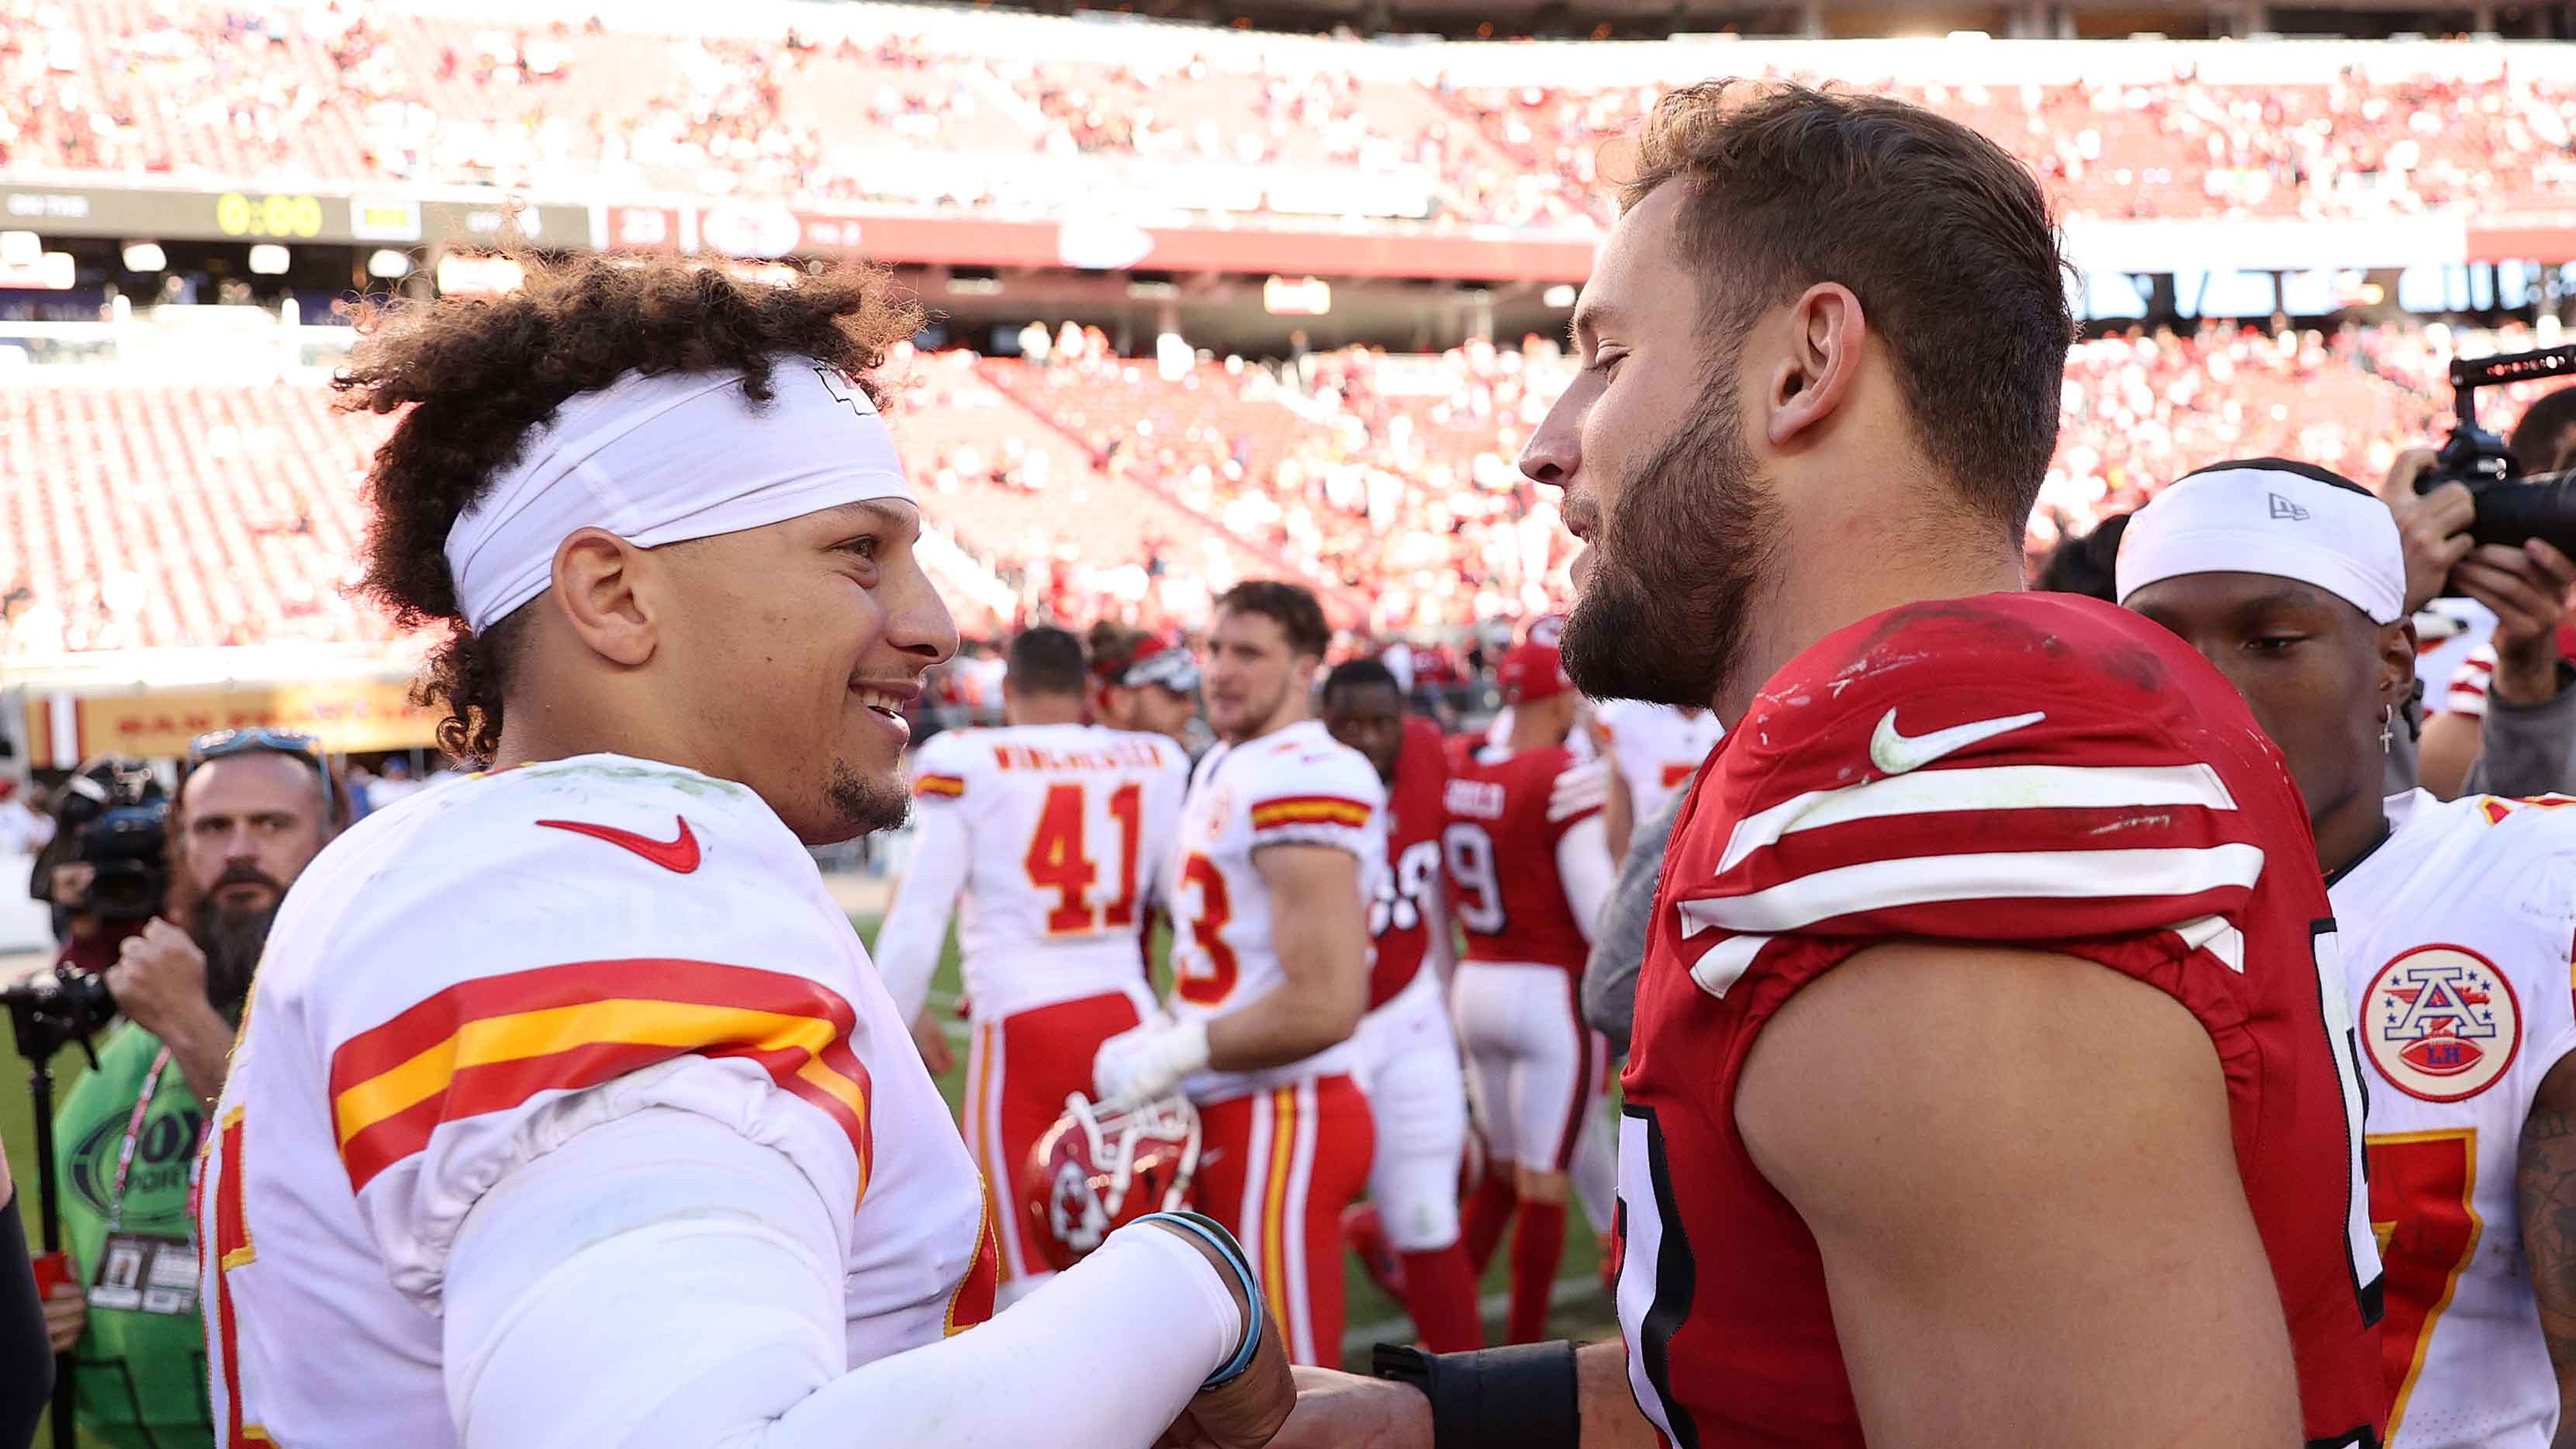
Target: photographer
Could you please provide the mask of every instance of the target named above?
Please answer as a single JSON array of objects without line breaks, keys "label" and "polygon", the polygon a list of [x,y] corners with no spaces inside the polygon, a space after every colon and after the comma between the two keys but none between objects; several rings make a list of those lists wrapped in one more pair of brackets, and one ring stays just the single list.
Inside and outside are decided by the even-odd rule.
[{"label": "photographer", "polygon": [[336,829],[345,812],[316,740],[290,731],[221,731],[196,740],[171,809],[165,910],[123,941],[104,981],[125,1021],[100,1043],[96,1065],[70,1091],[55,1122],[66,1241],[82,1287],[64,1286],[46,1303],[53,1343],[72,1352],[81,1427],[104,1442],[137,1446],[212,1445],[188,1203],[191,1170],[207,1106],[220,1094],[240,1013],[272,919],[288,888]]},{"label": "photographer", "polygon": [[[2390,790],[2411,784],[2402,774],[2407,745],[2415,745],[2414,777],[2438,798],[2449,799],[2473,791],[2518,798],[2568,790],[2576,782],[2576,668],[2563,657],[2560,636],[2571,588],[2576,588],[2576,562],[2537,537],[2517,546],[2474,543],[2468,531],[2476,511],[2469,488],[2454,481],[2419,495],[2416,481],[2435,464],[2435,453],[2416,449],[2398,457],[2380,494],[2398,518],[2405,557],[2408,610],[2419,610],[2447,586],[2493,612],[2495,630],[2452,681],[2442,712],[2423,717],[2419,741],[2404,729],[2391,753]],[[2547,465],[2557,462],[2565,408],[2549,406],[2567,391],[2544,396],[2512,440],[2518,457],[2527,447]]]}]

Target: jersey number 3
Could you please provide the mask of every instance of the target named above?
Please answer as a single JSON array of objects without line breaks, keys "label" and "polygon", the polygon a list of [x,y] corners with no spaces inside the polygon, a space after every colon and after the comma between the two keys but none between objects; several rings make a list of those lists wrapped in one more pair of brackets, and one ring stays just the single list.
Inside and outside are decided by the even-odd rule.
[{"label": "jersey number 3", "polygon": [[1196,910],[1190,913],[1190,933],[1195,950],[1174,952],[1173,957],[1177,994],[1184,1000],[1202,1006],[1220,1005],[1232,994],[1240,974],[1239,960],[1222,935],[1231,918],[1230,896],[1221,869],[1208,856],[1193,854],[1187,858],[1180,876],[1180,890],[1197,889]]},{"label": "jersey number 3", "polygon": [[1118,893],[1096,907],[1090,896],[1100,872],[1087,853],[1088,794],[1083,784],[1062,783],[1049,786],[1025,860],[1028,876],[1039,888],[1057,891],[1058,903],[1046,915],[1045,926],[1050,936],[1086,934],[1101,930],[1130,928],[1135,924],[1142,787],[1131,781],[1111,792],[1106,803],[1120,834]]}]

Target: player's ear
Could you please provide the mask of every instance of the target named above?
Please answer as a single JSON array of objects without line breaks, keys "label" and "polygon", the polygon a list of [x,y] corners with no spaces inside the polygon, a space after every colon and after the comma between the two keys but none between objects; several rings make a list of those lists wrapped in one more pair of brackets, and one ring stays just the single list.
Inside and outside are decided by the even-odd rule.
[{"label": "player's ear", "polygon": [[2411,618],[2379,627],[2375,681],[2378,699],[2382,704],[2399,709],[2404,709],[2414,679],[2418,648],[2416,631]]},{"label": "player's ear", "polygon": [[1836,282],[1821,282],[1809,287],[1788,309],[1791,348],[1774,366],[1764,401],[1767,438],[1776,447],[1786,447],[1803,432],[1830,418],[1851,390],[1859,370],[1866,337],[1866,323],[1860,301],[1848,287]]},{"label": "player's ear", "polygon": [[658,644],[653,613],[640,586],[643,574],[655,567],[651,554],[599,528],[582,528],[565,539],[556,552],[548,597],[558,616],[587,649],[618,665],[632,668],[648,663]]}]

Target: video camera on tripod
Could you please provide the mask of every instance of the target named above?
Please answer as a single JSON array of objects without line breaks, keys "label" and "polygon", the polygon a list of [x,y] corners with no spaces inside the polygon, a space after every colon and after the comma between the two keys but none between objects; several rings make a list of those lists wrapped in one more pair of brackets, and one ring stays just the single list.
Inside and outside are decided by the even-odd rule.
[{"label": "video camera on tripod", "polygon": [[2416,481],[2419,494],[2452,482],[2464,484],[2472,495],[2475,513],[2468,532],[2475,542],[2517,547],[2536,537],[2576,556],[2576,473],[2524,474],[2504,438],[2478,425],[2475,404],[2478,391],[2505,384],[2576,375],[2576,344],[2530,352],[2453,360],[2447,373],[2454,390],[2455,428],[2437,451],[2435,464]]}]

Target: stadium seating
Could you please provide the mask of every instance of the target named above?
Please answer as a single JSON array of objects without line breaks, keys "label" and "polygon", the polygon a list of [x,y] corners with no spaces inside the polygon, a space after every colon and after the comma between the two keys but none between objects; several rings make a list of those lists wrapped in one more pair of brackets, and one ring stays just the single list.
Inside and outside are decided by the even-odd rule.
[{"label": "stadium seating", "polygon": [[[1150,362],[1112,357],[1097,334],[1045,361],[899,351],[891,366],[906,388],[890,416],[933,523],[951,535],[980,583],[1026,610],[1185,629],[1204,622],[1210,594],[1247,575],[1304,576],[1325,590],[1346,622],[1381,633],[1423,632],[1528,615],[1566,597],[1571,544],[1548,491],[1522,480],[1511,460],[1572,372],[1554,341],[1408,357],[1352,348],[1278,368],[1207,362],[1169,381]],[[0,593],[10,652],[388,636],[388,624],[342,591],[354,575],[360,527],[355,487],[387,420],[336,413],[318,386],[171,386],[83,381],[80,368],[33,368],[0,393]],[[2449,356],[2554,343],[2526,328],[2470,336],[2438,327],[2273,334],[2249,328],[2097,337],[2070,354],[2060,444],[2028,543],[2040,550],[2193,468],[2236,456],[2291,455],[2375,482],[2399,451],[2442,431]],[[954,589],[963,627],[987,637],[1014,619]],[[2485,421],[2506,427],[2526,395],[2507,389]]]},{"label": "stadium seating", "polygon": [[[489,7],[245,4],[211,0],[47,0],[0,24],[0,167],[16,175],[117,176],[265,186],[391,182],[548,188],[557,194],[745,196],[823,205],[973,206],[981,215],[1060,214],[1118,199],[1169,213],[1339,213],[1376,222],[1595,230],[1612,214],[1600,177],[1602,149],[1650,104],[1659,82],[1722,71],[1836,80],[1907,96],[1984,130],[2038,168],[2074,217],[2369,217],[2447,212],[2541,213],[2575,172],[2576,71],[2520,52],[2507,64],[2456,46],[2397,43],[2341,68],[2313,49],[2278,77],[2238,60],[2223,80],[2202,78],[2204,48],[2097,47],[2084,64],[2001,47],[1944,52],[1646,49],[1615,84],[1563,78],[1620,70],[1620,47],[1401,47],[871,6],[717,17],[642,6],[501,21]],[[1507,71],[1552,77],[1534,86],[1478,79]]]}]

